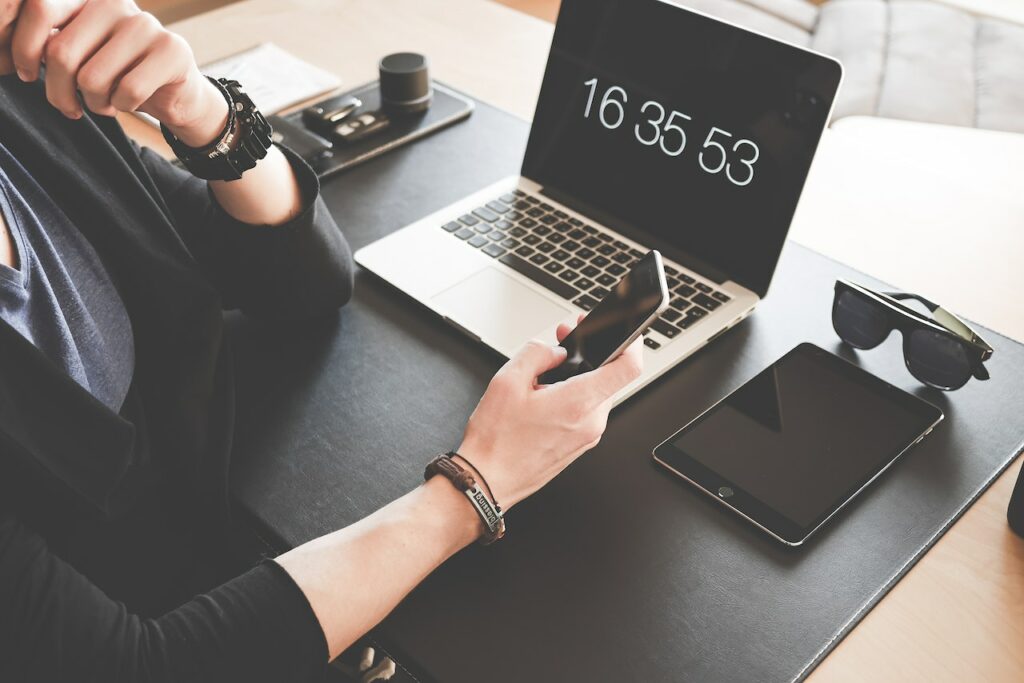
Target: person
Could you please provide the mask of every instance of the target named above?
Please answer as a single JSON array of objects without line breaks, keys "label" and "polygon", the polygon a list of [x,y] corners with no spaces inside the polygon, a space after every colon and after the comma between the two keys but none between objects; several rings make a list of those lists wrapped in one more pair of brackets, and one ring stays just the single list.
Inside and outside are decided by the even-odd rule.
[{"label": "person", "polygon": [[[227,476],[233,424],[232,370],[221,314],[225,309],[288,325],[336,311],[352,296],[353,270],[349,248],[319,196],[316,176],[296,155],[275,146],[239,179],[203,181],[129,141],[112,116],[121,111],[150,113],[182,146],[201,150],[234,126],[225,92],[201,74],[186,43],[128,0],[0,0],[0,234],[0,681],[315,681],[332,659],[380,621],[419,581],[485,532],[480,515],[448,479],[437,475],[363,520],[268,560],[218,584],[199,568],[220,543],[227,525]],[[536,377],[564,360],[563,349],[531,342],[497,372],[467,423],[456,462],[489,485],[491,496],[507,510],[532,494],[599,441],[614,395],[640,373],[639,345],[597,370],[551,386],[537,386]]]}]

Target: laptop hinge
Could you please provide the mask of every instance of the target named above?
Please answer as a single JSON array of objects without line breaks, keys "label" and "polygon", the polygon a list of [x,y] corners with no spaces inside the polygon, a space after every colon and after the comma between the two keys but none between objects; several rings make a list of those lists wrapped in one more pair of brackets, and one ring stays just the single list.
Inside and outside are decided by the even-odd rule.
[{"label": "laptop hinge", "polygon": [[725,273],[683,250],[655,236],[592,206],[587,203],[557,189],[542,186],[540,193],[579,213],[584,215],[652,249],[658,250],[665,256],[686,268],[718,284],[730,279]]}]

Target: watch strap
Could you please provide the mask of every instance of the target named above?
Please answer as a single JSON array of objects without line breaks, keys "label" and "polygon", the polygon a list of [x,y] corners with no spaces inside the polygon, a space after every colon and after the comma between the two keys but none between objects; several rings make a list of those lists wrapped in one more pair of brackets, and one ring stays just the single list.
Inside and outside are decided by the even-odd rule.
[{"label": "watch strap", "polygon": [[237,180],[265,157],[272,144],[272,128],[237,81],[221,78],[217,79],[207,76],[208,80],[221,92],[228,104],[229,109],[227,122],[220,135],[210,144],[201,148],[190,147],[172,134],[166,126],[161,125],[161,130],[166,141],[179,160],[193,175],[206,180]]}]

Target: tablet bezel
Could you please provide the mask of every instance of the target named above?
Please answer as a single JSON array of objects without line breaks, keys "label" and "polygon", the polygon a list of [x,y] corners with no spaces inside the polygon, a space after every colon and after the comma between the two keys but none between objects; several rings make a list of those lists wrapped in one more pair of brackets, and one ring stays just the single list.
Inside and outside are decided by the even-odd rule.
[{"label": "tablet bezel", "polygon": [[939,408],[873,375],[860,367],[810,343],[802,343],[774,362],[771,367],[798,353],[803,354],[817,362],[829,364],[847,379],[858,382],[887,399],[895,401],[922,418],[919,434],[887,458],[868,476],[853,485],[809,525],[802,526],[772,508],[713,470],[672,445],[679,435],[713,414],[723,402],[739,389],[734,390],[671,435],[654,449],[653,456],[656,462],[754,524],[778,540],[790,546],[799,546],[884,472],[903,454],[923,439],[945,417]]}]

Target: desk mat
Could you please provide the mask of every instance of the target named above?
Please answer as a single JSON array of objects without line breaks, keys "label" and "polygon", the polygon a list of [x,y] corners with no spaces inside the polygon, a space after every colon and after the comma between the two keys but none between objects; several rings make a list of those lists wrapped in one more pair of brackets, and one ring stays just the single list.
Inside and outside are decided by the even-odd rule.
[{"label": "desk mat", "polygon": [[[905,371],[897,335],[874,351],[854,354],[840,347],[828,323],[833,281],[844,276],[878,287],[879,282],[790,242],[766,301],[748,319],[617,409],[602,442],[541,492],[509,512],[507,538],[493,547],[470,547],[429,578],[375,631],[375,638],[421,680],[510,682],[579,681],[779,681],[802,678],[917,560],[1023,448],[1024,347],[990,331],[981,332],[995,346],[990,382],[973,381],[949,396],[920,387]],[[388,286],[361,271],[354,300],[337,317],[296,328],[272,328],[232,316],[240,389],[233,492],[242,510],[283,546],[292,546],[356,521],[417,485],[428,457],[458,443],[465,420],[502,359],[464,337]],[[801,341],[813,342],[942,407],[947,420],[801,548],[788,549],[653,464],[650,452],[662,439]],[[324,197],[355,249],[518,169],[529,127],[522,121],[480,103],[470,120],[358,168],[324,185]]]}]

